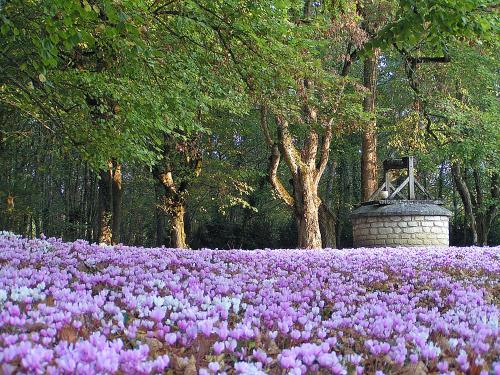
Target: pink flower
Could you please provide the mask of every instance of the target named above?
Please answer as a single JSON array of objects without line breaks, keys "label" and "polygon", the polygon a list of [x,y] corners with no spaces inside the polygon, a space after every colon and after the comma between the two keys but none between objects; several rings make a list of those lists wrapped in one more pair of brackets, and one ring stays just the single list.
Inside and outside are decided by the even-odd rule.
[{"label": "pink flower", "polygon": [[150,316],[155,322],[159,322],[163,320],[166,314],[166,313],[165,309],[159,308],[155,308],[155,309],[151,311]]},{"label": "pink flower", "polygon": [[225,346],[224,342],[215,342],[213,345],[214,353],[217,355],[223,352],[225,348]]},{"label": "pink flower", "polygon": [[165,336],[165,341],[170,345],[176,344],[175,343],[177,339],[177,334],[175,333],[167,333]]}]

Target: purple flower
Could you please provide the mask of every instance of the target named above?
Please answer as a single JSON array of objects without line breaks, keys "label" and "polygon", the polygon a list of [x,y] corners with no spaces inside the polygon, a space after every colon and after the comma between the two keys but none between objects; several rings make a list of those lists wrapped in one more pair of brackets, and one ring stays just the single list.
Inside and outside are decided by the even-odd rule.
[{"label": "purple flower", "polygon": [[[250,374],[270,373],[275,362],[289,374],[324,372],[343,375],[349,370],[359,374],[376,358],[380,369],[416,363],[421,360],[436,366],[438,371],[446,372],[453,368],[467,373],[473,364],[481,367],[495,358],[499,308],[488,299],[497,283],[499,248],[420,248],[410,251],[395,248],[318,251],[287,250],[225,251],[209,250],[149,249],[119,245],[111,249],[80,241],[65,243],[57,239],[31,240],[0,232],[0,372],[11,373],[86,374],[119,372],[125,374],[165,372],[170,363],[170,346],[175,345],[176,360],[188,362],[197,349],[212,345],[212,355],[224,354],[224,370]],[[199,372],[225,374],[219,363],[214,360]],[[444,353],[436,337],[447,339],[450,348]],[[494,362],[489,369],[500,374],[500,363]],[[453,363],[447,361],[450,354],[456,358]],[[87,272],[96,267],[100,272]]]},{"label": "purple flower", "polygon": [[294,367],[297,365],[296,362],[295,358],[291,356],[281,356],[280,360],[280,364],[282,368],[289,369]]},{"label": "purple flower", "polygon": [[291,337],[296,340],[300,339],[301,335],[300,331],[296,330],[293,330],[290,334]]},{"label": "purple flower", "polygon": [[166,312],[164,309],[160,308],[155,308],[152,312],[151,310],[150,316],[155,322],[159,322],[163,320],[165,316]]},{"label": "purple flower", "polygon": [[215,342],[213,345],[214,353],[217,355],[223,352],[225,347],[225,346],[224,342]]},{"label": "purple flower", "polygon": [[220,368],[220,364],[217,362],[211,362],[208,364],[208,368],[214,373],[216,373],[218,372]]},{"label": "purple flower", "polygon": [[177,334],[175,333],[167,333],[165,336],[165,341],[170,345],[174,345],[177,340]]}]

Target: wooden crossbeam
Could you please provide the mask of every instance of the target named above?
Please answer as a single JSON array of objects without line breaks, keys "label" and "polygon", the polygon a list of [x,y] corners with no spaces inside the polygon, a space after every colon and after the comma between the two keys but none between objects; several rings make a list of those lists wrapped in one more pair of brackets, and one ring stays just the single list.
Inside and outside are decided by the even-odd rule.
[{"label": "wooden crossbeam", "polygon": [[371,201],[375,199],[385,187],[386,185],[385,181],[369,198],[368,201]]},{"label": "wooden crossbeam", "polygon": [[[378,200],[381,192],[385,190],[390,194],[387,200],[393,199],[397,196],[403,200],[413,200],[417,199],[416,194],[416,189],[420,189],[427,198],[431,199],[431,195],[426,190],[415,178],[415,171],[416,159],[412,156],[408,156],[398,159],[388,159],[383,161],[384,171],[384,183],[370,196],[368,201]],[[391,182],[391,170],[397,170],[400,169],[407,169],[407,177],[396,189]],[[402,190],[408,185],[408,194],[402,194]]]},{"label": "wooden crossbeam", "polygon": [[420,190],[429,198],[431,198],[431,196],[423,186],[415,179],[415,183]]},{"label": "wooden crossbeam", "polygon": [[411,178],[407,177],[402,184],[398,186],[394,192],[389,196],[389,199],[393,199],[408,183],[411,180],[409,179]]},{"label": "wooden crossbeam", "polygon": [[[402,199],[405,199],[405,197],[401,194],[400,190],[395,193]],[[393,183],[389,183],[389,185],[390,189],[387,190],[390,191],[391,188],[394,192],[396,189],[392,184]]]}]

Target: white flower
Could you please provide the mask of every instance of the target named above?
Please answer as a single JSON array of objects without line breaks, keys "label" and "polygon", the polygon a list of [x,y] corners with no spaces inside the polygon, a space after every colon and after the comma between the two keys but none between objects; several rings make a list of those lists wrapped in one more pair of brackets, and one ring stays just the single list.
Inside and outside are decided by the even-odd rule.
[{"label": "white flower", "polygon": [[0,303],[4,303],[8,298],[8,296],[7,291],[3,290],[4,289],[0,289]]}]

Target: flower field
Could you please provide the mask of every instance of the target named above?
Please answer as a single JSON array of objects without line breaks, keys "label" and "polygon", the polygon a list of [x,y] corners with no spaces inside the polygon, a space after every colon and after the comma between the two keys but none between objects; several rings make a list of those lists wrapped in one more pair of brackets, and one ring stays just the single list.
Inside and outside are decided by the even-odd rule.
[{"label": "flower field", "polygon": [[500,248],[359,249],[314,251],[284,250],[230,251],[204,250],[150,249],[124,246],[102,247],[82,241],[67,243],[54,239],[29,240],[3,232],[0,236],[0,374],[141,374],[156,373],[179,374],[409,374],[500,374],[499,302]]}]

